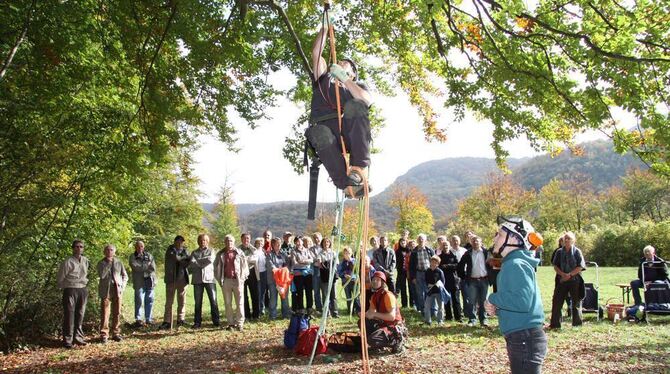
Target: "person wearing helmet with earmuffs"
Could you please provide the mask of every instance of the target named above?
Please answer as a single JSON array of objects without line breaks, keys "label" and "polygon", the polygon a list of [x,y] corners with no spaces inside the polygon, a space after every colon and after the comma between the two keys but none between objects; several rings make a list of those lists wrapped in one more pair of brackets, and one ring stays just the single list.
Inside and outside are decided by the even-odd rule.
[{"label": "person wearing helmet with earmuffs", "polygon": [[535,231],[530,223],[520,218],[511,218],[499,217],[498,222],[500,226],[494,237],[493,252],[502,255],[502,266],[497,278],[498,284],[497,292],[490,295],[485,304],[486,311],[491,315],[498,315],[499,327],[505,338],[512,373],[540,373],[547,350],[547,338],[543,329],[544,319],[544,313],[535,270],[539,262],[529,250],[531,246],[541,245],[541,238]]},{"label": "person wearing helmet with earmuffs", "polygon": [[[326,60],[322,57],[329,29],[334,22],[330,12],[325,12],[312,49],[313,77],[310,124],[305,133],[307,140],[326,169],[336,187],[343,190],[348,198],[363,198],[363,179],[367,177],[367,168],[370,163],[370,151],[371,133],[369,117],[369,110],[372,100],[366,85],[358,81],[358,69],[353,60],[346,58],[328,66]],[[341,133],[338,119],[336,90],[339,90],[340,103],[343,115]],[[340,136],[343,138],[345,147],[349,154],[349,171],[346,167]]]}]

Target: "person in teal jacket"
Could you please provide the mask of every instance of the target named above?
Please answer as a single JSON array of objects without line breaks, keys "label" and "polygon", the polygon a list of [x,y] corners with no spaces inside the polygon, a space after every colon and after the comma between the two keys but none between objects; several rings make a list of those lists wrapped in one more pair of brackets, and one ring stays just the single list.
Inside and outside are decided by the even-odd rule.
[{"label": "person in teal jacket", "polygon": [[528,249],[532,244],[537,245],[538,236],[530,223],[520,218],[509,218],[499,217],[500,226],[494,238],[493,251],[503,256],[502,266],[497,278],[498,287],[496,293],[491,294],[485,304],[486,311],[491,315],[498,315],[500,329],[505,338],[508,356],[512,373],[540,373],[547,350],[547,338],[543,329],[544,315],[540,292],[536,279],[536,270],[539,262]]}]

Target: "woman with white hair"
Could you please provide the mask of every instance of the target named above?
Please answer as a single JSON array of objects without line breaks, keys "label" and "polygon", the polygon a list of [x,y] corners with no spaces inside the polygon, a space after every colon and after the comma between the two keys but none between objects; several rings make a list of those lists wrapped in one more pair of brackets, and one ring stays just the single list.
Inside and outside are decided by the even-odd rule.
[{"label": "woman with white hair", "polygon": [[[630,283],[635,305],[641,305],[642,301],[640,293],[640,288],[646,287],[653,282],[659,281],[663,282],[668,280],[668,270],[667,265],[664,260],[657,256],[655,248],[650,245],[644,246],[643,253],[644,257],[641,258],[638,269],[638,279],[634,280]],[[644,279],[644,285],[642,280],[642,279]]]}]

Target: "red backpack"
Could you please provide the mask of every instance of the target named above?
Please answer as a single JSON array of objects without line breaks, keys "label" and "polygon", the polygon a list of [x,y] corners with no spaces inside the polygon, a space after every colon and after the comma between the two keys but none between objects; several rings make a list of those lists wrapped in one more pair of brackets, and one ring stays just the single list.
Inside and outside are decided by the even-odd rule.
[{"label": "red backpack", "polygon": [[[314,326],[300,332],[297,343],[295,347],[295,352],[300,355],[310,356],[317,336],[319,327],[318,326]],[[327,338],[324,334],[319,337],[319,341],[316,348],[316,354],[322,354],[326,353],[327,349]]]}]

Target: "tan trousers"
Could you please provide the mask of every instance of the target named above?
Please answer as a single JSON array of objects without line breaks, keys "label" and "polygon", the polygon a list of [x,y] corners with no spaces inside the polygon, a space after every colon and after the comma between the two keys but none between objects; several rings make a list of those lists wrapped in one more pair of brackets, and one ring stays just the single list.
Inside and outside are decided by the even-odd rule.
[{"label": "tan trousers", "polygon": [[186,284],[183,282],[176,282],[172,283],[166,284],[166,296],[164,316],[163,322],[168,323],[173,323],[172,318],[172,308],[176,294],[177,300],[177,311],[178,317],[177,321],[183,321],[185,318],[185,306]]},{"label": "tan trousers", "polygon": [[121,307],[122,301],[114,289],[110,289],[110,296],[101,300],[101,320],[100,331],[101,337],[105,338],[109,336],[110,328],[109,321],[110,323],[110,312],[112,321],[111,326],[111,331],[113,336],[117,336],[120,335],[120,325]]},{"label": "tan trousers", "polygon": [[[223,283],[222,287],[227,321],[229,325],[236,325],[243,326],[245,318],[243,313],[244,309],[244,301],[243,294],[244,282],[241,282],[237,279],[232,279],[226,278]],[[233,297],[235,300],[236,309],[233,311],[232,305]]]}]

